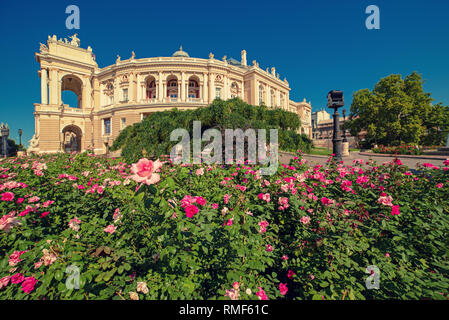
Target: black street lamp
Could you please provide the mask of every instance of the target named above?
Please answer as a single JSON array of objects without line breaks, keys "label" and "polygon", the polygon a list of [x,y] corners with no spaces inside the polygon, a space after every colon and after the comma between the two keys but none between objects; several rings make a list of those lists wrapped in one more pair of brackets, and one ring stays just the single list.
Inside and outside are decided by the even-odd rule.
[{"label": "black street lamp", "polygon": [[22,146],[22,142],[21,142],[23,131],[24,130],[20,129],[18,130],[19,138],[19,145]]},{"label": "black street lamp", "polygon": [[333,141],[333,153],[338,161],[342,161],[342,142],[340,130],[339,117],[338,108],[343,107],[344,105],[344,97],[342,91],[333,90],[328,93],[327,99],[328,97],[328,107],[334,109],[333,120],[333,126],[334,126],[332,143]]},{"label": "black street lamp", "polygon": [[345,120],[346,122],[346,111],[344,108],[343,111],[342,111],[344,119],[343,124],[344,129],[343,130],[343,143],[348,142],[347,140],[346,131]]}]

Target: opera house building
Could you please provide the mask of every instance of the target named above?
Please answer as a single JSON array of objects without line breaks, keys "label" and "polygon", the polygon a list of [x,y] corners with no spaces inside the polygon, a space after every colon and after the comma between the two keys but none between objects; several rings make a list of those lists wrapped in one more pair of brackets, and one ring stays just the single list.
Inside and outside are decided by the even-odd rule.
[{"label": "opera house building", "polygon": [[[35,132],[28,151],[42,153],[82,151],[92,148],[96,154],[104,154],[123,128],[138,122],[151,113],[173,108],[188,109],[206,106],[217,98],[225,100],[237,97],[252,105],[263,105],[274,108],[280,108],[297,113],[302,123],[301,132],[311,136],[311,104],[306,102],[294,102],[289,99],[290,87],[286,79],[281,80],[274,67],[269,70],[262,70],[256,60],[247,65],[246,51],[242,50],[240,61],[230,58],[215,59],[211,52],[207,59],[191,57],[181,48],[168,57],[136,58],[133,51],[129,59],[121,59],[118,55],[115,64],[100,69],[90,46],[86,49],[80,48],[80,41],[76,34],[68,39],[59,39],[49,36],[46,44],[41,43],[39,53],[35,54],[40,67],[39,74],[41,81],[41,102],[34,104]],[[76,96],[75,103],[64,103],[64,94],[69,90]]]}]

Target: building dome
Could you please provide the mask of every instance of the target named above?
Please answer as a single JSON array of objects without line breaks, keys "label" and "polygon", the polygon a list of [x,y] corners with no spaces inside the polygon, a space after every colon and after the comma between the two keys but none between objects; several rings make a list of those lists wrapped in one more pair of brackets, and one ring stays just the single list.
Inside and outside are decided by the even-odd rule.
[{"label": "building dome", "polygon": [[182,46],[180,46],[179,50],[175,52],[172,56],[175,57],[189,57],[189,54],[187,52],[183,51]]}]

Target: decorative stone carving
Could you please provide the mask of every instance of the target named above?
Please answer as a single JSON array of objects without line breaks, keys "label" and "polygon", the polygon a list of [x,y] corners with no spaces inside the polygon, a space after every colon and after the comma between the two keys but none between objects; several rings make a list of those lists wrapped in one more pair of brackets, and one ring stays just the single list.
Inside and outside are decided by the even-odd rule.
[{"label": "decorative stone carving", "polygon": [[69,43],[73,46],[78,47],[80,46],[80,40],[81,39],[77,38],[77,33],[73,34],[75,35],[68,37],[71,38],[71,42]]},{"label": "decorative stone carving", "polygon": [[209,54],[209,58],[211,61],[214,57],[214,54],[212,53]]},{"label": "decorative stone carving", "polygon": [[117,54],[116,64],[119,64],[121,60],[121,57],[118,55]]},{"label": "decorative stone carving", "polygon": [[39,137],[36,137],[36,135],[33,135],[32,139],[30,141],[30,147],[33,148],[37,148],[39,144]]},{"label": "decorative stone carving", "polygon": [[40,43],[40,51],[41,53],[48,52],[48,47],[44,44]]},{"label": "decorative stone carving", "polygon": [[112,81],[110,81],[112,80],[108,81],[104,83],[105,85],[104,94],[106,94],[108,96],[113,96],[114,92],[114,86]]},{"label": "decorative stone carving", "polygon": [[135,58],[135,53],[136,52],[132,51],[131,56],[131,60],[134,60]]}]

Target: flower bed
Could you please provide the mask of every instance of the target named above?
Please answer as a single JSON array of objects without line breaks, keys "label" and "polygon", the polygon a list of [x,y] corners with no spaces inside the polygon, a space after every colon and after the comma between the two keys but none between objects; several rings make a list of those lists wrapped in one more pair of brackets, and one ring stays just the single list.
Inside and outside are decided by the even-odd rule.
[{"label": "flower bed", "polygon": [[[448,234],[449,230],[449,159],[443,169],[426,163],[419,176],[413,174],[397,160],[381,165],[362,166],[361,161],[355,161],[354,166],[332,165],[309,168],[305,160],[296,157],[289,166],[281,166],[274,176],[261,176],[257,167],[241,165],[209,166],[174,166],[164,160],[153,162],[143,159],[132,165],[83,153],[76,155],[59,155],[12,158],[0,161],[0,299],[393,299],[447,299],[449,284]],[[369,289],[370,274],[369,265],[379,269],[379,289]],[[71,281],[79,276],[79,283]]]},{"label": "flower bed", "polygon": [[420,146],[412,145],[390,146],[384,146],[382,145],[376,148],[372,148],[373,153],[389,154],[404,155],[422,155],[424,151],[439,148],[436,146],[433,147],[429,146]]}]

